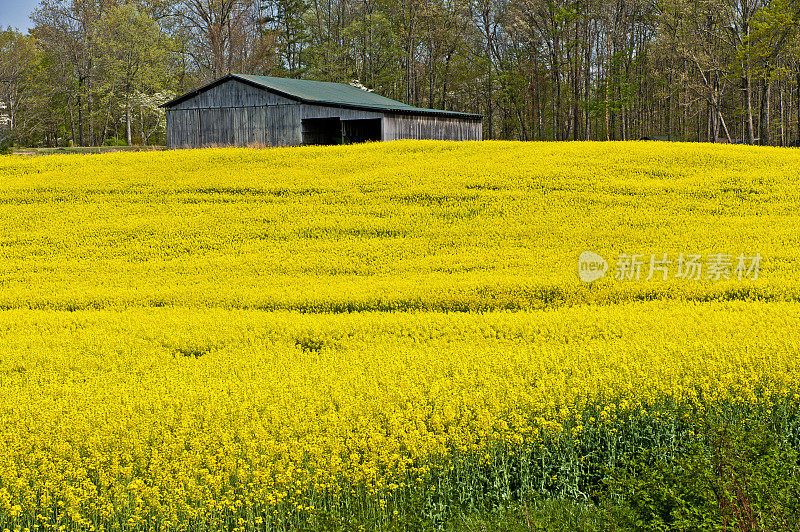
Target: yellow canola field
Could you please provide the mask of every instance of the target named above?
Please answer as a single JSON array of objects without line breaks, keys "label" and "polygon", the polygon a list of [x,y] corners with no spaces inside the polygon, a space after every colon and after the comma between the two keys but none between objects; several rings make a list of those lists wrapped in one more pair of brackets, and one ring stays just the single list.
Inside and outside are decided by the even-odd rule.
[{"label": "yellow canola field", "polygon": [[[696,300],[756,298],[798,300],[800,241],[800,152],[788,149],[670,143],[480,143],[394,142],[351,146],[261,150],[231,149],[0,159],[0,307],[68,309],[168,305],[314,311],[383,310],[472,310],[537,308],[577,303],[682,297]],[[679,254],[763,255],[757,282],[667,279],[644,281],[603,279],[589,286],[577,281],[577,257],[586,249],[599,253],[613,266],[619,254],[664,255],[674,261]]]},{"label": "yellow canola field", "polygon": [[[0,527],[17,530],[261,530],[346,518],[351,525],[383,527],[421,513],[431,523],[442,523],[449,508],[501,504],[526,491],[580,497],[599,463],[642,446],[686,438],[713,408],[794,426],[800,418],[800,305],[800,191],[800,150],[657,143],[392,142],[383,144],[262,150],[230,149],[0,159]],[[678,279],[672,263],[668,280],[649,279],[613,279],[620,254],[709,256],[717,253],[763,257],[757,279]],[[590,285],[578,280],[578,256],[588,249],[609,260],[610,272]]]},{"label": "yellow canola field", "polygon": [[[643,302],[522,312],[459,313],[367,313],[324,315],[234,310],[148,309],[55,312],[35,310],[6,310],[0,318],[1,368],[0,510],[24,525],[39,516],[52,525],[74,522],[96,527],[171,528],[219,527],[231,520],[245,528],[350,501],[388,519],[401,510],[410,490],[429,488],[432,472],[460,467],[449,489],[460,493],[472,489],[471,468],[502,476],[509,453],[529,453],[563,427],[570,427],[570,437],[580,437],[583,423],[615,427],[600,438],[625,441],[627,428],[617,424],[617,414],[669,415],[673,404],[694,404],[701,409],[721,401],[795,400],[800,374],[797,334],[800,310],[795,303],[728,302],[724,303]],[[522,482],[538,482],[535,471]],[[595,420],[583,415],[593,405]],[[661,428],[667,438],[671,424]],[[555,461],[562,450],[554,446]]]}]

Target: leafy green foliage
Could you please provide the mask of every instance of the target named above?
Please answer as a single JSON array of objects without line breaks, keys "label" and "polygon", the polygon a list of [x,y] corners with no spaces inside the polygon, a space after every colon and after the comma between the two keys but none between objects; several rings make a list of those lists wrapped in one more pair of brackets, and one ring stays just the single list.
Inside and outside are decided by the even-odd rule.
[{"label": "leafy green foliage", "polygon": [[126,146],[127,144],[125,140],[121,139],[113,138],[109,138],[111,139],[107,139],[104,143],[104,146]]},{"label": "leafy green foliage", "polygon": [[0,155],[9,155],[13,147],[13,139],[11,135],[4,136],[3,133],[0,133]]},{"label": "leafy green foliage", "polygon": [[798,467],[798,450],[782,439],[780,434],[763,423],[746,419],[716,420],[707,423],[698,436],[674,453],[664,448],[648,449],[612,473],[607,482],[612,494],[621,503],[609,512],[630,529],[663,531],[672,530],[738,530],[745,531],[768,530],[797,530],[800,522],[800,474]]}]

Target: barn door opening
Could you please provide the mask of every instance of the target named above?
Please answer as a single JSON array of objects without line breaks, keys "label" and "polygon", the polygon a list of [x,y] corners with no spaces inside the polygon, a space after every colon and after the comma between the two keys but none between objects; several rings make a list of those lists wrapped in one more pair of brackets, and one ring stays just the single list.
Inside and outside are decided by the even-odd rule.
[{"label": "barn door opening", "polygon": [[342,143],[342,129],[340,120],[337,116],[336,118],[311,118],[302,120],[302,133],[304,145],[329,145]]},{"label": "barn door opening", "polygon": [[375,119],[364,119],[342,120],[343,143],[347,144],[371,141],[382,141],[381,128],[381,118]]}]

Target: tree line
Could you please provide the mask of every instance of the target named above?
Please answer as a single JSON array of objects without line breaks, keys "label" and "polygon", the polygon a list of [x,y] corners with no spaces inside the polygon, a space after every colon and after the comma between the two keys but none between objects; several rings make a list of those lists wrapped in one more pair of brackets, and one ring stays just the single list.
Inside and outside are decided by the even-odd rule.
[{"label": "tree line", "polygon": [[0,32],[0,100],[5,106],[5,126],[20,144],[49,146],[164,143],[164,113],[158,106],[179,93],[233,72],[351,83],[414,105],[484,114],[484,138],[532,140],[623,140],[649,137],[702,142],[736,142],[785,146],[800,143],[800,0],[371,0],[42,0],[31,16],[33,27],[26,35],[10,28]]}]

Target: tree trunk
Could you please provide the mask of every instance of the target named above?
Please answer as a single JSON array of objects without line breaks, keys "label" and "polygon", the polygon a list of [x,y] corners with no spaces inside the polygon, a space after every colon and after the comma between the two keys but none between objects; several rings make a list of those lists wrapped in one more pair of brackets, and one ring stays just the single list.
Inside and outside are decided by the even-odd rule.
[{"label": "tree trunk", "polygon": [[71,101],[69,104],[69,111],[71,138],[72,145],[76,145],[77,140],[76,137],[76,126],[74,114],[74,110]]},{"label": "tree trunk", "polygon": [[[580,123],[581,125],[579,104],[580,96],[579,70],[580,60],[582,56],[580,46],[580,17],[576,17],[575,22],[575,32],[574,53],[572,55],[573,66],[572,71],[572,91],[571,114],[572,122],[571,127],[573,140],[577,141],[580,137]],[[578,12],[580,12],[580,4],[578,4]]]},{"label": "tree trunk", "polygon": [[145,124],[143,108],[140,105],[140,113],[141,135],[143,146],[147,146],[148,142],[148,137]]},{"label": "tree trunk", "polygon": [[83,109],[83,97],[84,83],[84,78],[80,76],[79,81],[79,87],[77,97],[78,123],[78,133],[79,131],[78,144],[80,146],[84,146],[84,132]]},{"label": "tree trunk", "polygon": [[608,95],[609,89],[609,85],[608,72],[606,72],[606,76],[604,88],[605,111],[604,116],[605,120],[606,138],[607,142],[611,140],[610,112],[609,105],[609,99]]},{"label": "tree trunk", "polygon": [[780,117],[780,146],[786,146],[785,123],[784,106],[784,87],[782,81],[779,86],[779,95]]},{"label": "tree trunk", "polygon": [[[666,99],[665,114],[665,127],[667,135],[667,140],[672,140],[672,121],[671,123],[672,115],[672,94]],[[671,79],[670,84],[671,86]]]},{"label": "tree trunk", "polygon": [[130,97],[129,94],[126,98],[126,143],[128,147],[132,145],[131,118],[131,112]]},{"label": "tree trunk", "polygon": [[[535,93],[537,113],[537,140],[543,140],[544,118],[543,119],[544,109],[543,99],[541,95],[541,89],[539,71],[538,63],[535,70]],[[798,86],[800,89],[800,76],[798,76]]]},{"label": "tree trunk", "polygon": [[489,66],[489,71],[487,77],[486,95],[487,99],[487,127],[488,135],[487,139],[493,139],[493,128],[494,130],[493,121],[493,116],[494,112],[493,105],[492,74],[491,69],[491,60]]},{"label": "tree trunk", "polygon": [[606,43],[606,55],[605,82],[604,86],[605,114],[606,140],[610,141],[612,137],[611,134],[611,121],[609,105],[610,78],[611,72],[611,64],[610,35],[605,35]]},{"label": "tree trunk", "polygon": [[[94,126],[93,107],[92,88],[91,77],[87,77],[87,103],[88,137],[88,142],[89,146],[94,146]],[[91,61],[89,67],[91,72]]]},{"label": "tree trunk", "polygon": [[769,145],[770,141],[769,112],[770,88],[772,83],[768,83],[766,79],[761,80],[762,91],[762,95],[760,104],[759,117],[760,132],[759,145]]},{"label": "tree trunk", "polygon": [[[585,49],[586,55],[584,65],[584,102],[588,105],[590,101],[591,91],[591,78],[590,74],[592,70],[592,64],[591,60],[592,48],[589,35],[590,31],[589,25],[587,20],[586,29],[586,45]],[[591,117],[587,106],[584,110],[585,134],[585,140],[589,141],[591,137]]]},{"label": "tree trunk", "polygon": [[799,147],[800,145],[800,71],[796,75],[796,104],[797,126],[797,141]]},{"label": "tree trunk", "polygon": [[755,136],[754,135],[753,110],[752,103],[752,81],[749,72],[747,72],[744,82],[745,82],[745,97],[746,119],[746,140],[747,144],[753,144]]}]

